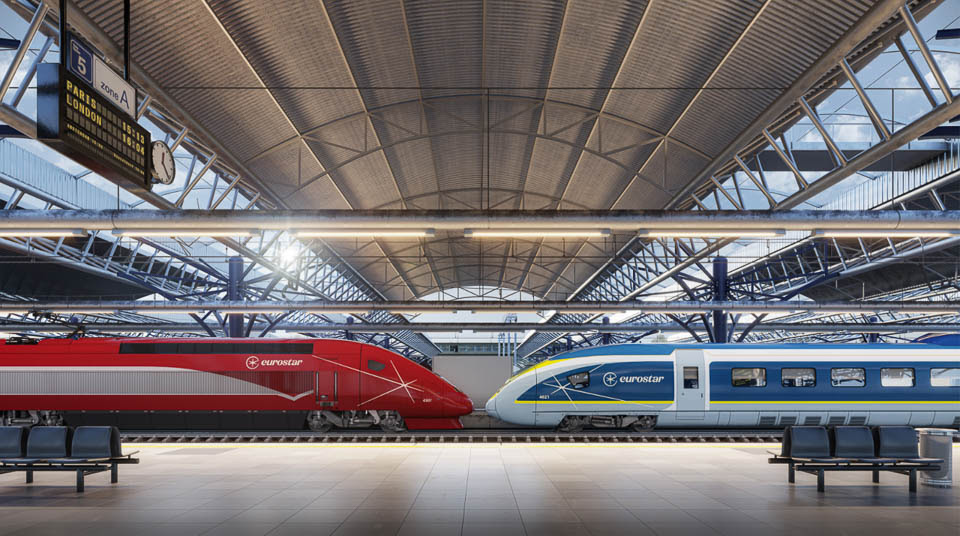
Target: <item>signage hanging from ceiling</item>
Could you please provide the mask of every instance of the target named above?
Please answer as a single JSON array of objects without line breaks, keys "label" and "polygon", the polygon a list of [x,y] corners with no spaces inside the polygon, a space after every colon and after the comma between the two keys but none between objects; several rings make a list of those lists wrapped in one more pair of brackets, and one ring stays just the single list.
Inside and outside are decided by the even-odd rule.
[{"label": "signage hanging from ceiling", "polygon": [[[69,68],[58,64],[40,64],[37,74],[37,131],[39,139],[63,154],[110,180],[123,186],[133,186],[149,190],[152,182],[152,170],[150,150],[151,141],[149,132],[138,124],[129,110],[134,110],[136,101],[132,87],[128,89],[109,80],[101,79],[103,89],[96,89],[90,82],[97,83],[97,60],[84,45],[74,49],[73,44],[79,42],[70,38]],[[122,105],[125,92],[130,109]]]},{"label": "signage hanging from ceiling", "polygon": [[70,71],[82,79],[89,85],[132,118],[136,118],[136,93],[135,88],[121,77],[100,58],[92,53],[90,49],[80,41],[71,35],[69,41],[70,45],[67,65]]}]

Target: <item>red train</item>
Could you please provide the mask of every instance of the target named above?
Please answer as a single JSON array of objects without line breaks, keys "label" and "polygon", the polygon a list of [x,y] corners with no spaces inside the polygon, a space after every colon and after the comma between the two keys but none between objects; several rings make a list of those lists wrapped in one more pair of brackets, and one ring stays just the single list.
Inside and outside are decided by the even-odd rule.
[{"label": "red train", "polygon": [[11,340],[0,346],[0,410],[8,421],[25,418],[51,425],[61,421],[65,412],[283,412],[304,416],[304,424],[314,430],[375,426],[392,431],[407,429],[460,429],[459,417],[472,412],[472,403],[464,393],[427,369],[383,348],[344,340],[158,339],[83,338],[79,339]]}]

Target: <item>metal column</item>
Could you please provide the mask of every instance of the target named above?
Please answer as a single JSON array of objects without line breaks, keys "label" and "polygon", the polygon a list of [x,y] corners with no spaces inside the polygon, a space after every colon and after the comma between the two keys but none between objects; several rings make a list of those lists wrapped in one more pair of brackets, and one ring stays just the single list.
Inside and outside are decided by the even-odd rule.
[{"label": "metal column", "polygon": [[[243,258],[235,256],[228,259],[228,300],[237,301],[241,299],[240,290],[240,284],[243,272]],[[229,314],[227,319],[228,337],[243,337],[243,314]]]},{"label": "metal column", "polygon": [[[727,296],[727,287],[728,263],[726,257],[716,257],[713,263],[714,300],[725,300]],[[728,342],[727,320],[727,311],[719,310],[712,311],[714,336],[715,343],[724,343]]]}]

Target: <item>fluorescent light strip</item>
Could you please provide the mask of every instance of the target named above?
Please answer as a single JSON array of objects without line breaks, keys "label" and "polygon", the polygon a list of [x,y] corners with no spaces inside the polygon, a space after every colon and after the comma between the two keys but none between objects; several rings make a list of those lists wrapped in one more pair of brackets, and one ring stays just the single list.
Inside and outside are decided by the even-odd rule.
[{"label": "fluorescent light strip", "polygon": [[72,314],[92,315],[99,314],[112,314],[116,313],[116,310],[51,310],[52,313],[61,315]]},{"label": "fluorescent light strip", "polygon": [[297,238],[428,238],[433,237],[437,234],[434,229],[412,229],[406,230],[400,229],[396,230],[376,229],[337,229],[311,230],[295,230],[290,233]]},{"label": "fluorescent light strip", "polygon": [[601,238],[610,236],[612,232],[608,229],[527,229],[511,230],[507,229],[499,230],[495,229],[483,230],[464,229],[464,237],[471,238]]},{"label": "fluorescent light strip", "polygon": [[247,237],[254,236],[259,231],[238,229],[231,230],[219,229],[185,229],[136,229],[130,230],[116,229],[111,232],[116,236],[131,237]]},{"label": "fluorescent light strip", "polygon": [[289,311],[288,309],[282,310],[253,310],[231,311],[229,310],[224,312],[224,314],[233,315],[242,315],[265,314],[275,314],[284,313]]},{"label": "fluorescent light strip", "polygon": [[678,229],[676,230],[659,230],[639,231],[640,235],[659,238],[774,238],[783,236],[786,234],[784,230],[722,230],[700,229]]},{"label": "fluorescent light strip", "polygon": [[162,313],[177,314],[185,314],[194,313],[199,314],[205,311],[202,309],[138,309],[130,311],[140,314],[158,314]]},{"label": "fluorescent light strip", "polygon": [[925,229],[909,230],[852,230],[842,229],[840,230],[815,230],[813,233],[814,236],[830,238],[948,238],[960,234],[960,231],[954,230],[929,230]]},{"label": "fluorescent light strip", "polygon": [[48,237],[52,238],[67,237],[84,237],[88,234],[82,229],[0,229],[0,237],[6,238],[27,237]]}]

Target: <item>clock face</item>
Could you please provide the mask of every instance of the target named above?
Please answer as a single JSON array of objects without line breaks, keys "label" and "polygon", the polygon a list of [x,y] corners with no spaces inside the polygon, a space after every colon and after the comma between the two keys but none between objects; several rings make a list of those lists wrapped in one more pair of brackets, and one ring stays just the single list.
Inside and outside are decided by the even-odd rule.
[{"label": "clock face", "polygon": [[157,181],[163,184],[169,185],[174,181],[176,169],[172,153],[169,147],[161,141],[156,141],[152,143],[152,156],[153,174]]}]

